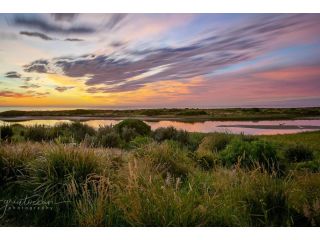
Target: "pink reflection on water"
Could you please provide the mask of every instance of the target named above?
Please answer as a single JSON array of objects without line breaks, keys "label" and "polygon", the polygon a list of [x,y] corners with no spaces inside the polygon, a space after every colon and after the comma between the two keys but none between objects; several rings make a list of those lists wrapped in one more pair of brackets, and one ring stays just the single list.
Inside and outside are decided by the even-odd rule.
[{"label": "pink reflection on water", "polygon": [[[161,127],[167,127],[172,126],[178,129],[185,130],[191,132],[202,132],[206,133],[211,132],[220,132],[241,133],[255,135],[265,135],[286,134],[302,132],[307,131],[314,131],[314,129],[264,129],[240,127],[232,127],[235,125],[246,125],[257,126],[262,125],[275,126],[284,125],[307,126],[320,126],[320,120],[278,120],[274,121],[211,121],[188,123],[184,122],[172,121],[146,122],[154,129]],[[218,127],[222,125],[225,127]],[[226,126],[230,125],[230,127]]]}]

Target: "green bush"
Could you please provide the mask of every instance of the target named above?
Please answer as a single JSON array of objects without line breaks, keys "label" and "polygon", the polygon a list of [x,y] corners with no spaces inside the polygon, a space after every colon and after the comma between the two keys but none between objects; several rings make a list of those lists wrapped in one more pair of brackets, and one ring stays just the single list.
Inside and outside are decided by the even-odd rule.
[{"label": "green bush", "polygon": [[173,140],[181,143],[185,145],[188,145],[190,141],[189,134],[188,132],[181,130],[177,130],[176,128],[172,127],[160,127],[162,128],[157,128],[153,133],[153,137],[156,141],[161,142],[165,140]]},{"label": "green bush", "polygon": [[281,186],[269,186],[266,188],[261,188],[261,186],[257,186],[256,190],[252,196],[246,198],[245,201],[251,217],[252,226],[290,226],[290,209],[288,203],[288,198]]},{"label": "green bush", "polygon": [[199,146],[206,134],[204,133],[200,133],[194,132],[190,133],[189,131],[188,135],[189,133],[189,142],[188,147],[190,150],[191,151],[195,151],[197,150]]},{"label": "green bush", "polygon": [[123,127],[121,133],[121,135],[120,135],[123,140],[128,143],[129,142],[136,137],[140,135],[136,132],[136,130],[135,129],[127,127]]},{"label": "green bush", "polygon": [[[149,135],[151,132],[151,127],[142,121],[137,119],[126,119],[115,125],[115,129],[117,130],[120,135],[122,135],[123,131],[128,131],[129,128],[135,131],[136,134],[141,135]],[[124,130],[125,129],[127,130]]]},{"label": "green bush", "polygon": [[318,160],[312,160],[314,161],[301,162],[294,164],[294,169],[302,171],[300,170],[302,170],[311,172],[316,173],[320,172],[320,161]]},{"label": "green bush", "polygon": [[86,179],[88,175],[92,174],[99,173],[99,164],[98,159],[93,149],[87,148],[81,149],[62,145],[58,145],[45,152],[43,158],[39,158],[33,163],[32,170],[33,177],[32,181],[35,186],[38,185],[37,189],[40,194],[50,195],[46,197],[59,197],[64,198],[67,190],[66,187],[72,180],[79,184],[83,183]]},{"label": "green bush", "polygon": [[312,173],[308,172],[306,173],[295,173],[297,174],[292,176],[294,177],[293,185],[290,186],[289,197],[290,203],[295,210],[295,215],[293,220],[294,226],[320,226],[320,198],[319,200],[320,192],[320,173]]},{"label": "green bush", "polygon": [[48,141],[53,140],[56,136],[54,129],[44,125],[36,125],[32,126],[28,126],[24,134],[25,139],[33,141]]},{"label": "green bush", "polygon": [[193,156],[197,164],[204,170],[211,170],[217,162],[218,156],[217,158],[217,153],[216,153],[209,151],[199,151],[199,150],[195,152],[194,156]]},{"label": "green bush", "polygon": [[130,141],[128,146],[130,150],[131,149],[140,148],[146,145],[151,143],[153,141],[152,138],[145,136],[139,136],[135,137],[132,141]]},{"label": "green bush", "polygon": [[0,189],[9,183],[13,184],[12,185],[12,189],[14,192],[21,193],[20,189],[18,189],[17,185],[20,184],[20,180],[21,180],[28,175],[28,164],[35,159],[37,154],[39,150],[38,146],[35,146],[28,143],[23,144],[3,144],[0,148]]},{"label": "green bush", "polygon": [[137,157],[145,159],[152,164],[153,168],[158,172],[165,176],[169,175],[175,177],[181,177],[183,178],[187,176],[189,172],[189,170],[193,165],[191,160],[188,156],[188,151],[181,149],[177,142],[171,141],[166,141],[160,144],[153,143],[145,146],[145,147],[138,149],[137,153]]},{"label": "green bush", "polygon": [[201,142],[198,148],[201,151],[205,151],[218,152],[224,149],[231,140],[231,135],[226,134],[222,133],[214,133],[214,134],[204,137]]},{"label": "green bush", "polygon": [[121,143],[121,139],[119,135],[114,129],[112,126],[102,126],[101,128],[100,126],[97,132],[95,143],[95,145],[105,147],[115,148],[116,147],[120,147]]},{"label": "green bush", "polygon": [[103,126],[99,126],[98,130],[97,131],[97,136],[102,136],[112,132],[115,130],[113,126],[111,125],[107,125]]},{"label": "green bush", "polygon": [[10,140],[13,135],[13,131],[11,126],[5,125],[3,126],[1,126],[0,129],[0,140]]},{"label": "green bush", "polygon": [[239,137],[242,141],[249,142],[255,141],[259,139],[255,136],[251,135],[246,135],[242,133],[239,135]]},{"label": "green bush", "polygon": [[58,125],[53,128],[53,131],[56,137],[61,137],[59,136],[65,137],[66,141],[67,140],[69,139],[69,143],[74,141],[78,143],[79,143],[84,140],[87,136],[93,136],[96,134],[95,129],[91,127],[78,121],[77,121],[70,124],[66,123],[63,123]]},{"label": "green bush", "polygon": [[313,153],[313,151],[308,147],[302,144],[296,144],[288,146],[285,150],[285,156],[288,161],[293,162],[297,162],[312,161],[314,156]]},{"label": "green bush", "polygon": [[110,132],[110,133],[103,135],[100,140],[100,146],[112,148],[119,147],[121,144],[121,140],[119,136],[116,132]]},{"label": "green bush", "polygon": [[223,165],[229,166],[234,165],[238,163],[243,167],[252,168],[260,166],[266,170],[271,171],[278,171],[285,166],[280,165],[279,158],[275,146],[269,142],[260,140],[248,142],[243,141],[239,139],[233,139],[227,146],[224,150],[219,153],[219,158]]}]

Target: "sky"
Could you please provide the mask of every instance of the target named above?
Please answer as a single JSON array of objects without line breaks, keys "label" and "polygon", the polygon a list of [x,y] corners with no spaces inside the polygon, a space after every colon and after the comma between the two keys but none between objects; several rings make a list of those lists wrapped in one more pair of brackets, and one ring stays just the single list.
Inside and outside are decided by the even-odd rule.
[{"label": "sky", "polygon": [[320,106],[320,14],[118,14],[84,14],[65,13],[61,14],[0,14],[0,107],[63,107],[86,108],[150,108],[191,107],[204,108],[227,107],[287,107]]}]

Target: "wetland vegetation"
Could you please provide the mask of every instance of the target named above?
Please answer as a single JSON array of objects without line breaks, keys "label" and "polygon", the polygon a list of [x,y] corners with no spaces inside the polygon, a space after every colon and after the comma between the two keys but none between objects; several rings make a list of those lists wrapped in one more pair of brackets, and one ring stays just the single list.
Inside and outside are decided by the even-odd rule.
[{"label": "wetland vegetation", "polygon": [[1,201],[0,224],[4,226],[320,226],[320,131],[286,135],[264,136],[250,136],[241,134],[219,133],[191,133],[170,127],[154,129],[138,119],[127,119],[113,126],[102,126],[96,129],[79,122],[60,124],[53,127],[45,126],[23,126],[18,124],[1,126],[0,161],[0,196]]}]

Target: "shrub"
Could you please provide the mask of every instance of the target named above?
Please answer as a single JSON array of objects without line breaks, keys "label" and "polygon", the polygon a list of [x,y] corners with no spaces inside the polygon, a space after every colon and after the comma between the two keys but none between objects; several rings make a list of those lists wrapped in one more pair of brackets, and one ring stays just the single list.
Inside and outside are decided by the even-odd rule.
[{"label": "shrub", "polygon": [[217,152],[223,150],[231,140],[231,136],[227,134],[216,133],[211,135],[210,135],[203,138],[198,148],[201,151],[206,151]]},{"label": "shrub", "polygon": [[177,130],[176,128],[172,127],[165,127],[167,128],[162,127],[157,129],[153,132],[153,137],[156,141],[161,142],[165,140],[173,140],[181,143],[185,145],[188,145],[190,141],[189,134],[188,132],[181,130]]},{"label": "shrub", "polygon": [[109,133],[114,131],[115,129],[114,130],[113,125],[105,125],[103,126],[99,126],[98,130],[97,131],[97,136],[101,136]]},{"label": "shrub", "polygon": [[33,141],[48,141],[53,140],[56,136],[53,128],[48,127],[44,125],[33,125],[35,126],[31,126],[27,127],[26,131],[24,135],[25,139]]},{"label": "shrub", "polygon": [[100,127],[98,130],[96,138],[96,145],[104,147],[108,147],[112,148],[115,147],[119,147],[121,144],[121,139],[118,133],[114,130],[112,126],[103,126],[105,127]]},{"label": "shrub", "polygon": [[162,226],[166,227],[171,226],[205,226],[207,222],[206,206],[201,205],[201,197],[196,190],[181,190],[179,186],[181,185],[178,179],[172,179],[170,184],[164,185],[163,180],[156,176],[149,179],[145,179],[143,183],[128,189],[128,190],[123,198],[121,206],[129,223],[133,226]]},{"label": "shrub", "polygon": [[139,135],[149,135],[151,131],[151,127],[142,121],[137,119],[126,119],[115,125],[115,128],[121,136],[125,128],[126,129],[132,129]]},{"label": "shrub", "polygon": [[52,132],[54,132],[56,137],[61,136],[67,137],[64,139],[67,140],[69,139],[69,142],[75,141],[75,142],[79,143],[84,140],[86,136],[94,136],[96,132],[95,132],[94,128],[91,127],[78,121],[77,121],[70,124],[67,123],[63,123],[54,127]]},{"label": "shrub", "polygon": [[17,184],[21,182],[17,180],[21,180],[28,176],[28,164],[35,159],[39,151],[39,145],[32,145],[28,143],[23,144],[5,144],[0,147],[0,188],[5,186],[9,183],[13,184],[12,185],[12,190],[16,192],[21,193],[21,191],[17,188]]},{"label": "shrub", "polygon": [[258,140],[259,141],[246,142],[239,139],[233,139],[227,146],[219,155],[219,158],[223,165],[231,166],[240,162],[240,166],[245,167],[251,168],[259,166],[262,167],[270,172],[274,170],[276,171],[281,170],[284,166],[280,165],[279,160],[276,149],[270,142]]},{"label": "shrub", "polygon": [[92,227],[105,226],[109,216],[108,212],[108,208],[110,191],[110,183],[108,179],[102,176],[97,176],[93,175],[88,177],[84,183],[84,184],[79,186],[75,183],[70,185],[74,185],[76,187],[71,187],[73,193],[80,195],[75,201],[75,213],[76,221],[79,226],[90,226]]},{"label": "shrub", "polygon": [[102,136],[99,142],[100,144],[100,146],[113,148],[118,147],[121,145],[121,140],[119,135],[115,132],[111,132]]},{"label": "shrub", "polygon": [[188,147],[191,151],[195,151],[199,146],[205,136],[205,134],[203,133],[192,132],[191,134],[189,131],[188,135],[189,133],[189,143]]},{"label": "shrub", "polygon": [[135,137],[131,142],[130,140],[128,147],[132,149],[139,148],[140,148],[146,145],[151,143],[153,141],[152,138],[145,136],[139,136]]},{"label": "shrub", "polygon": [[246,142],[250,142],[258,140],[259,139],[255,136],[251,135],[246,135],[242,133],[239,135],[239,136],[241,140]]},{"label": "shrub", "polygon": [[294,226],[319,226],[320,224],[320,173],[298,173],[293,176],[294,180],[290,189],[289,195],[289,199],[292,206],[296,211],[296,215],[294,219]]},{"label": "shrub", "polygon": [[296,144],[288,146],[285,150],[285,156],[288,161],[298,162],[311,161],[313,160],[313,151],[308,147],[302,144]]},{"label": "shrub", "polygon": [[51,148],[46,152],[45,152],[43,157],[37,159],[32,167],[33,183],[38,186],[38,191],[50,197],[60,196],[63,200],[66,196],[66,187],[68,183],[73,180],[78,184],[84,182],[87,176],[99,172],[99,164],[98,159],[93,149],[85,148],[80,149],[73,147],[59,145]]},{"label": "shrub", "polygon": [[302,171],[303,170],[316,173],[320,172],[320,160],[312,160],[314,161],[302,162],[296,163],[294,166],[295,169],[298,170]]},{"label": "shrub", "polygon": [[137,136],[139,135],[136,131],[135,129],[127,127],[123,127],[121,133],[121,137],[125,142],[129,142]]},{"label": "shrub", "polygon": [[156,144],[154,143],[147,145],[143,148],[138,149],[137,153],[137,157],[145,159],[152,164],[153,168],[158,172],[162,173],[162,175],[166,176],[168,175],[176,177],[185,177],[189,174],[189,170],[192,166],[192,162],[188,155],[188,151],[181,149],[177,143],[173,141],[166,141],[160,144]]},{"label": "shrub", "polygon": [[247,207],[249,211],[251,218],[252,226],[286,226],[290,225],[290,209],[288,203],[288,198],[281,186],[275,186],[274,184],[270,185],[265,188],[258,185],[255,190],[253,195],[249,196],[245,199]]},{"label": "shrub", "polygon": [[13,135],[13,131],[11,126],[5,125],[6,126],[1,126],[0,129],[0,140],[10,140]]},{"label": "shrub", "polygon": [[213,152],[209,151],[199,151],[199,150],[195,152],[194,157],[195,160],[198,165],[204,170],[209,170],[213,168],[217,161],[217,154]]}]

